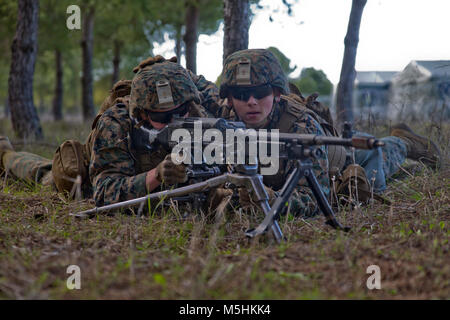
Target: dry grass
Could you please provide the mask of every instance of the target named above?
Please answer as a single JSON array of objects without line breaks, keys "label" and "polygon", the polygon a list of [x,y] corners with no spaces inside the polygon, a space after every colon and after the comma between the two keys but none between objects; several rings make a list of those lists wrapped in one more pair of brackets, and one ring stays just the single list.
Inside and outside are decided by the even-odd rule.
[{"label": "dry grass", "polygon": [[[27,185],[2,176],[0,190],[0,298],[13,299],[284,299],[450,299],[449,223],[450,219],[450,171],[447,167],[437,173],[415,163],[403,171],[390,183],[386,196],[394,201],[391,206],[374,203],[368,206],[352,209],[344,208],[337,217],[352,229],[348,234],[325,227],[323,217],[306,220],[282,219],[280,224],[289,241],[280,245],[275,244],[268,235],[249,242],[243,235],[244,230],[256,223],[256,217],[234,212],[205,216],[197,214],[183,218],[179,213],[169,210],[165,214],[146,217],[119,215],[113,217],[101,216],[88,220],[79,220],[67,214],[88,207],[89,202],[68,202],[49,188]],[[66,289],[67,267],[73,263],[81,267],[81,290]],[[368,290],[366,268],[374,264],[380,266],[382,290]],[[67,134],[55,135],[47,142],[56,143]],[[449,139],[441,145],[447,157]]]}]

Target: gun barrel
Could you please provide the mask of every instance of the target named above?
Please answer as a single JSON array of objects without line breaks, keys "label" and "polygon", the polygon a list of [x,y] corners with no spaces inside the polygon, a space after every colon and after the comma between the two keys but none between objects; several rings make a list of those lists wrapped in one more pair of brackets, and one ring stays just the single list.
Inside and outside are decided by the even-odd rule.
[{"label": "gun barrel", "polygon": [[[383,142],[373,137],[365,137],[355,136],[351,138],[343,138],[339,137],[307,134],[278,133],[279,141],[286,142],[292,142],[296,141],[304,145],[340,145],[350,147],[354,147],[360,149],[373,149],[384,145]],[[263,139],[267,136],[273,136],[272,132],[271,134],[260,135]]]}]

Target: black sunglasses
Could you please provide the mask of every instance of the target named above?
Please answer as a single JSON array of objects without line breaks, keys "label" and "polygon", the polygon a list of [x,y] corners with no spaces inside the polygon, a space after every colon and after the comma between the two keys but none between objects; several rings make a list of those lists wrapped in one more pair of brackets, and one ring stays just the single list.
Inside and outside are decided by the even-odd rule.
[{"label": "black sunglasses", "polygon": [[250,97],[251,96],[252,96],[256,99],[261,99],[268,96],[273,93],[272,85],[268,84],[264,85],[257,86],[251,87],[234,87],[230,88],[230,92],[233,98],[243,101],[248,101]]},{"label": "black sunglasses", "polygon": [[190,103],[184,103],[179,107],[173,110],[172,110],[165,112],[148,112],[148,114],[151,120],[155,122],[162,123],[166,124],[171,122],[173,116],[179,116],[181,117],[185,115],[189,110]]}]

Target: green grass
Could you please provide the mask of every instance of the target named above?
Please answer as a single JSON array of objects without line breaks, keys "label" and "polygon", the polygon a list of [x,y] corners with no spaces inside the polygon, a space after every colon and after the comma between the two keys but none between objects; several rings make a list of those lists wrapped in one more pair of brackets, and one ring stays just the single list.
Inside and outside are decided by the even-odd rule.
[{"label": "green grass", "polygon": [[[2,176],[0,182],[0,298],[5,299],[295,299],[450,299],[450,258],[448,241],[450,233],[450,171],[446,168],[436,173],[420,165],[409,163],[406,169],[410,174],[399,174],[390,184],[385,196],[394,201],[390,206],[377,203],[354,209],[344,208],[337,217],[352,228],[349,233],[334,230],[324,224],[324,217],[305,220],[283,218],[280,224],[289,241],[278,245],[267,235],[250,241],[244,237],[244,231],[258,222],[262,218],[231,212],[205,215],[193,214],[185,218],[170,209],[165,214],[142,217],[121,215],[104,216],[83,220],[71,217],[67,214],[93,205],[86,200],[80,202],[68,201],[48,187],[29,185]],[[44,124],[45,143],[58,144],[70,137],[83,141],[88,131],[86,125]],[[81,290],[66,289],[67,267],[73,264],[81,267]],[[373,264],[380,266],[382,290],[368,290],[366,268]],[[36,146],[16,144],[17,149],[36,152]],[[7,123],[2,122],[0,134],[12,135]],[[50,156],[53,149],[43,144],[40,154]]]}]

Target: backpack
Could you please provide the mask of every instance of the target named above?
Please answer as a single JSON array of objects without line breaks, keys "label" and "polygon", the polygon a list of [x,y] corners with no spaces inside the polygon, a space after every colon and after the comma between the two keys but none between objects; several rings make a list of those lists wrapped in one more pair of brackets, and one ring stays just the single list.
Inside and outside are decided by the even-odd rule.
[{"label": "backpack", "polygon": [[80,193],[86,190],[86,184],[87,182],[90,186],[88,174],[89,160],[86,155],[82,144],[76,140],[67,140],[58,147],[54,155],[52,162],[52,171],[53,179],[58,191],[62,193],[68,193],[72,199],[75,195],[78,199],[82,194]]}]

